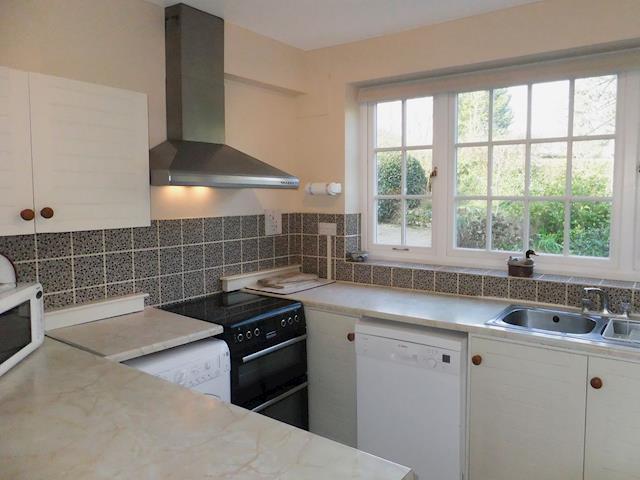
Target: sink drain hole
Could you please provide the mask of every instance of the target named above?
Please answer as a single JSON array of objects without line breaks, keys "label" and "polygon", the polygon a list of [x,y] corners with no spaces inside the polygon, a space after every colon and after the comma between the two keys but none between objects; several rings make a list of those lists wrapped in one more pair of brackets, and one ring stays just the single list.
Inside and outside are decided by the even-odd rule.
[{"label": "sink drain hole", "polygon": [[559,323],[560,319],[557,315],[554,315],[552,319],[554,323]]}]

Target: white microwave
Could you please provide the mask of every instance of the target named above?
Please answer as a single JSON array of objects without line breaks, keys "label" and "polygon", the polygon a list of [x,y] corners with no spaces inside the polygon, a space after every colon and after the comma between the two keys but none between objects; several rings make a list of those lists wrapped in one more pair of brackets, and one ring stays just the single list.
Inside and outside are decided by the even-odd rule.
[{"label": "white microwave", "polygon": [[44,339],[44,315],[42,286],[38,283],[20,283],[16,284],[0,284],[0,377],[41,345]]}]

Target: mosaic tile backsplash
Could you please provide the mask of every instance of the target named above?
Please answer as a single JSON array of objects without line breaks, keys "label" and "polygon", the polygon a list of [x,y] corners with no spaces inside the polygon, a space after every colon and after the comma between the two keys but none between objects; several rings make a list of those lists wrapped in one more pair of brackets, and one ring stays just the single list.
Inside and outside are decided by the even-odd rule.
[{"label": "mosaic tile backsplash", "polygon": [[337,223],[337,236],[332,239],[332,264],[335,278],[340,281],[461,295],[491,297],[581,307],[582,287],[599,286],[610,295],[612,310],[619,312],[622,301],[631,303],[633,312],[640,314],[640,283],[554,275],[537,275],[531,279],[509,277],[501,271],[389,262],[354,263],[345,261],[345,253],[361,248],[361,219],[359,214],[284,213],[282,235],[265,236],[264,215],[253,215],[153,221],[150,227],[0,237],[0,251],[15,261],[20,281],[41,281],[45,291],[45,308],[49,310],[132,293],[144,292],[149,294],[148,305],[158,305],[218,292],[221,276],[258,271],[293,264],[301,264],[304,272],[327,276],[326,237],[318,235],[318,222]]},{"label": "mosaic tile backsplash", "polygon": [[148,305],[158,305],[195,297],[220,291],[220,277],[300,263],[304,263],[306,270],[326,274],[326,256],[319,255],[327,249],[317,234],[319,221],[337,222],[338,232],[335,248],[339,248],[343,259],[345,246],[356,248],[359,243],[359,215],[327,215],[291,213],[283,215],[282,235],[266,236],[263,215],[254,215],[153,221],[150,227],[0,237],[0,251],[16,263],[19,281],[40,281],[45,290],[45,308],[49,310],[133,293],[144,292],[149,294]]}]

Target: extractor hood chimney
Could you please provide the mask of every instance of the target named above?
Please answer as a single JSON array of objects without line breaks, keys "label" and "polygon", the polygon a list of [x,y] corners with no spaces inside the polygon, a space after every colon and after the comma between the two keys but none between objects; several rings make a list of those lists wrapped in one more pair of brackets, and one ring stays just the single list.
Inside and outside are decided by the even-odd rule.
[{"label": "extractor hood chimney", "polygon": [[297,188],[300,182],[297,178],[233,148],[225,144],[224,57],[224,21],[220,18],[203,12],[183,4],[177,4],[165,9],[167,132],[168,140],[150,150],[151,184],[156,186],[171,185],[243,188]]}]

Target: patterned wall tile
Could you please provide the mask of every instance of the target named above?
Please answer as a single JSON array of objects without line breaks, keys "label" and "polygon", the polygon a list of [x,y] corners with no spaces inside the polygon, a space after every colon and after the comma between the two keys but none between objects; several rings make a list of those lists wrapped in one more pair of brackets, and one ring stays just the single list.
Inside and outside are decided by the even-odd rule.
[{"label": "patterned wall tile", "polygon": [[157,276],[159,275],[159,250],[143,250],[141,251],[134,251],[134,275],[136,279],[147,278]]},{"label": "patterned wall tile", "polygon": [[309,256],[318,256],[318,235],[310,235],[306,234],[302,236],[302,254]]},{"label": "patterned wall tile", "polygon": [[72,232],[73,255],[93,254],[104,253],[104,234],[102,230],[95,230],[91,231]]},{"label": "patterned wall tile", "polygon": [[258,238],[249,238],[251,239],[242,240],[242,262],[253,262],[257,261],[259,257],[258,252]]},{"label": "patterned wall tile", "polygon": [[414,276],[413,280],[415,289],[420,290],[429,291],[433,291],[435,287],[434,283],[435,281],[435,274],[432,270],[415,269],[414,272]]},{"label": "patterned wall tile", "polygon": [[392,270],[392,286],[399,288],[413,288],[413,270],[408,268],[395,268],[395,266]]},{"label": "patterned wall tile", "polygon": [[223,232],[224,240],[228,240],[241,238],[242,234],[241,223],[241,217],[223,217]]},{"label": "patterned wall tile", "polygon": [[482,296],[482,276],[464,273],[460,273],[458,277],[458,292],[460,295],[475,296]]},{"label": "patterned wall tile", "polygon": [[372,266],[367,264],[361,263],[354,263],[354,282],[359,283],[368,284],[372,284]]},{"label": "patterned wall tile", "polygon": [[204,271],[198,271],[188,272],[184,274],[184,297],[189,298],[199,296],[204,294]]},{"label": "patterned wall tile", "polygon": [[236,264],[241,262],[241,240],[235,240],[233,241],[227,241],[223,242],[223,249],[224,263],[225,265]]},{"label": "patterned wall tile", "polygon": [[538,284],[537,298],[538,302],[561,305],[565,305],[567,300],[567,283],[548,281],[540,281]]},{"label": "patterned wall tile", "polygon": [[454,272],[435,271],[435,291],[443,293],[448,293],[453,294],[457,293],[458,289],[458,274]]},{"label": "patterned wall tile", "polygon": [[275,237],[274,238],[275,242],[274,249],[275,249],[274,254],[275,257],[283,257],[289,254],[289,235],[280,235]]},{"label": "patterned wall tile", "polygon": [[135,293],[146,293],[149,295],[145,300],[145,305],[156,305],[160,304],[160,288],[159,277],[152,277],[154,278],[142,279],[136,279],[134,282],[134,289]]},{"label": "patterned wall tile", "polygon": [[194,218],[192,219],[182,219],[182,228],[183,244],[186,245],[199,244],[204,242],[203,218]]},{"label": "patterned wall tile", "polygon": [[20,235],[16,236],[0,236],[0,253],[7,256],[16,262],[22,261],[35,260],[36,256],[35,245],[35,235]]},{"label": "patterned wall tile", "polygon": [[204,248],[205,260],[205,267],[208,268],[220,266],[224,265],[223,246],[223,242],[217,242],[215,243],[209,243],[205,244]]},{"label": "patterned wall tile", "polygon": [[127,282],[109,284],[106,286],[107,290],[107,297],[109,298],[116,297],[133,294],[134,292],[134,281],[129,281]]},{"label": "patterned wall tile", "polygon": [[19,282],[33,282],[37,281],[37,277],[36,262],[24,262],[15,264],[17,280]]},{"label": "patterned wall tile", "polygon": [[257,215],[250,215],[241,217],[241,238],[250,238],[258,236],[258,219]]},{"label": "patterned wall tile", "polygon": [[71,255],[71,233],[51,233],[49,234],[40,234],[36,236],[37,248],[37,254],[39,259],[49,259],[53,258],[66,257]]},{"label": "patterned wall tile", "polygon": [[505,274],[505,276],[493,276],[487,275],[483,277],[483,296],[487,297],[504,298],[508,298],[508,279]]},{"label": "patterned wall tile", "polygon": [[304,213],[302,216],[302,227],[303,233],[308,234],[318,234],[318,214],[312,213]]},{"label": "patterned wall tile", "polygon": [[158,221],[152,221],[150,227],[139,227],[133,228],[133,241],[134,249],[138,249],[153,248],[159,246],[158,239]]},{"label": "patterned wall tile", "polygon": [[376,285],[385,286],[391,286],[392,282],[392,267],[374,265],[372,271],[372,283]]},{"label": "patterned wall tile", "polygon": [[162,303],[166,303],[178,301],[184,298],[183,283],[183,277],[181,273],[176,275],[171,275],[160,277],[160,297]]},{"label": "patterned wall tile", "polygon": [[182,242],[181,220],[166,220],[160,222],[158,231],[159,235],[159,242],[162,247],[182,245],[183,241]]},{"label": "patterned wall tile", "polygon": [[263,237],[259,239],[259,257],[261,260],[266,259],[273,258],[274,254],[274,237]]},{"label": "patterned wall tile", "polygon": [[132,232],[132,228],[126,228],[124,229],[113,229],[105,230],[104,234],[105,242],[105,251],[110,252],[130,250],[133,248]]},{"label": "patterned wall tile", "polygon": [[69,257],[64,259],[38,261],[38,275],[39,281],[42,285],[45,292],[50,293],[73,289],[72,262]]},{"label": "patterned wall tile", "polygon": [[127,281],[133,279],[133,252],[123,252],[121,253],[110,253],[105,255],[106,275],[106,279],[107,283],[111,283]]},{"label": "patterned wall tile", "polygon": [[219,241],[223,240],[223,219],[220,217],[215,217],[211,218],[204,218],[204,242],[212,242]]},{"label": "patterned wall tile", "polygon": [[103,255],[95,255],[91,256],[75,257],[73,260],[73,267],[75,282],[75,288],[80,288],[105,284],[105,272],[104,263],[105,259]]},{"label": "patterned wall tile", "polygon": [[509,280],[509,298],[532,301],[536,301],[537,295],[537,281],[511,277]]},{"label": "patterned wall tile", "polygon": [[85,288],[80,288],[75,290],[75,303],[83,303],[92,302],[105,299],[106,297],[106,290],[104,285],[102,286],[97,286]]},{"label": "patterned wall tile", "polygon": [[182,251],[181,247],[172,247],[170,248],[164,248],[160,249],[160,275],[175,274],[183,271],[182,255]]},{"label": "patterned wall tile", "polygon": [[201,270],[204,268],[204,245],[189,245],[183,246],[183,250],[182,254],[183,260],[183,265],[184,271],[188,271]]}]

